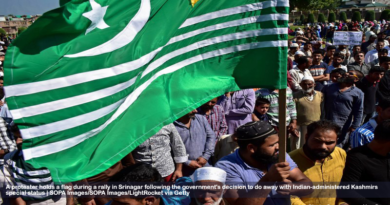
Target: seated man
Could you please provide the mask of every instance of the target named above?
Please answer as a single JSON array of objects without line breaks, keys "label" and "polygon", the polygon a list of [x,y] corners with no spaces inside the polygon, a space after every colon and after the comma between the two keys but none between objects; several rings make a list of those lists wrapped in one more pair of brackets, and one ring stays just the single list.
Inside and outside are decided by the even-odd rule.
[{"label": "seated man", "polygon": [[205,168],[200,168],[196,170],[193,176],[193,180],[195,185],[213,187],[212,189],[197,189],[193,191],[194,198],[192,201],[192,205],[226,205],[223,199],[224,191],[223,186],[225,185],[226,177],[226,172],[218,168],[210,167],[203,167]]},{"label": "seated man", "polygon": [[[308,186],[312,185],[311,181],[299,170],[287,153],[286,156],[286,162],[277,163],[279,155],[279,138],[275,130],[269,123],[261,121],[257,121],[248,123],[239,127],[236,132],[239,148],[233,153],[221,159],[215,166],[226,171],[227,173],[226,183],[230,185],[249,185],[254,186],[259,185],[263,186],[265,183],[274,185],[277,181],[289,184],[293,183],[298,184],[304,183]],[[312,190],[300,189],[291,190],[286,188],[277,190],[264,188],[265,189],[250,189],[248,186],[246,190],[237,190],[231,189],[227,190],[224,199],[231,205],[245,205],[254,204],[258,205],[267,204],[290,204],[290,195],[304,196],[312,193]]]},{"label": "seated man", "polygon": [[[330,121],[324,121],[311,122],[307,129],[306,142],[302,148],[293,151],[289,153],[291,157],[297,164],[299,169],[314,183],[324,183],[330,185],[335,185],[332,183],[337,183],[341,181],[346,158],[346,152],[342,149],[336,146],[337,138],[337,134],[340,130],[340,127]],[[336,200],[336,190],[324,189],[326,190],[316,190],[310,195],[302,197],[292,197],[292,205],[311,204],[335,204]]]}]

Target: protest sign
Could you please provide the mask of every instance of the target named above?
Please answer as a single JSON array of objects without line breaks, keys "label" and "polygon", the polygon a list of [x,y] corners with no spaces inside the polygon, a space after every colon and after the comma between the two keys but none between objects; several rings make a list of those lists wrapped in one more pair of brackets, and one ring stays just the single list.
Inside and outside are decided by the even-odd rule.
[{"label": "protest sign", "polygon": [[347,31],[341,31],[339,32],[335,32],[334,35],[334,41],[333,45],[348,45],[352,46],[357,45],[361,45],[362,41],[362,32],[358,32],[354,31],[353,32]]}]

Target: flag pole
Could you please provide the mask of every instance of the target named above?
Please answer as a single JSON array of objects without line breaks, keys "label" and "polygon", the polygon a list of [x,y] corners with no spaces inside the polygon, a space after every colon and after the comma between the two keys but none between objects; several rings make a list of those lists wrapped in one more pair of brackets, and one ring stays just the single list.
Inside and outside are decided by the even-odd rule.
[{"label": "flag pole", "polygon": [[286,160],[286,141],[287,143],[286,137],[287,129],[286,131],[287,126],[286,122],[287,102],[286,103],[287,98],[286,93],[286,89],[280,89],[279,92],[278,105],[279,103],[279,120],[278,118],[279,124],[279,162],[285,162]]}]

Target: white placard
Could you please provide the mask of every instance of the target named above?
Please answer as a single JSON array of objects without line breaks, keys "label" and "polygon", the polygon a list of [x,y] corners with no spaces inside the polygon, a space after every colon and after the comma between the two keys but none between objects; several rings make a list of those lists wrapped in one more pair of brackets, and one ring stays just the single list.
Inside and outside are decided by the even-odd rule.
[{"label": "white placard", "polygon": [[337,32],[334,32],[334,41],[333,45],[349,45],[347,46],[361,45],[362,43],[362,32],[350,31],[341,31]]}]

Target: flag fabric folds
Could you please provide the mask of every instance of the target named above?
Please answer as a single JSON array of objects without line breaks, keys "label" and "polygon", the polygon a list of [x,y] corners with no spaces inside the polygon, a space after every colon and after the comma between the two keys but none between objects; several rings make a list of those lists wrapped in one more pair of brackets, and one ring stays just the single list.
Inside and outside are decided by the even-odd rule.
[{"label": "flag fabric folds", "polygon": [[86,0],[82,1],[61,1],[61,7],[46,13],[16,39],[8,50],[5,63],[5,89],[7,102],[15,121],[19,125],[23,138],[23,152],[25,159],[35,167],[48,167],[56,184],[72,182],[99,174],[120,160],[161,128],[211,99],[227,92],[244,88],[286,88],[287,34],[289,6],[288,1],[280,0],[263,1],[253,0],[217,1],[199,0],[193,7],[191,1],[145,0]]}]

